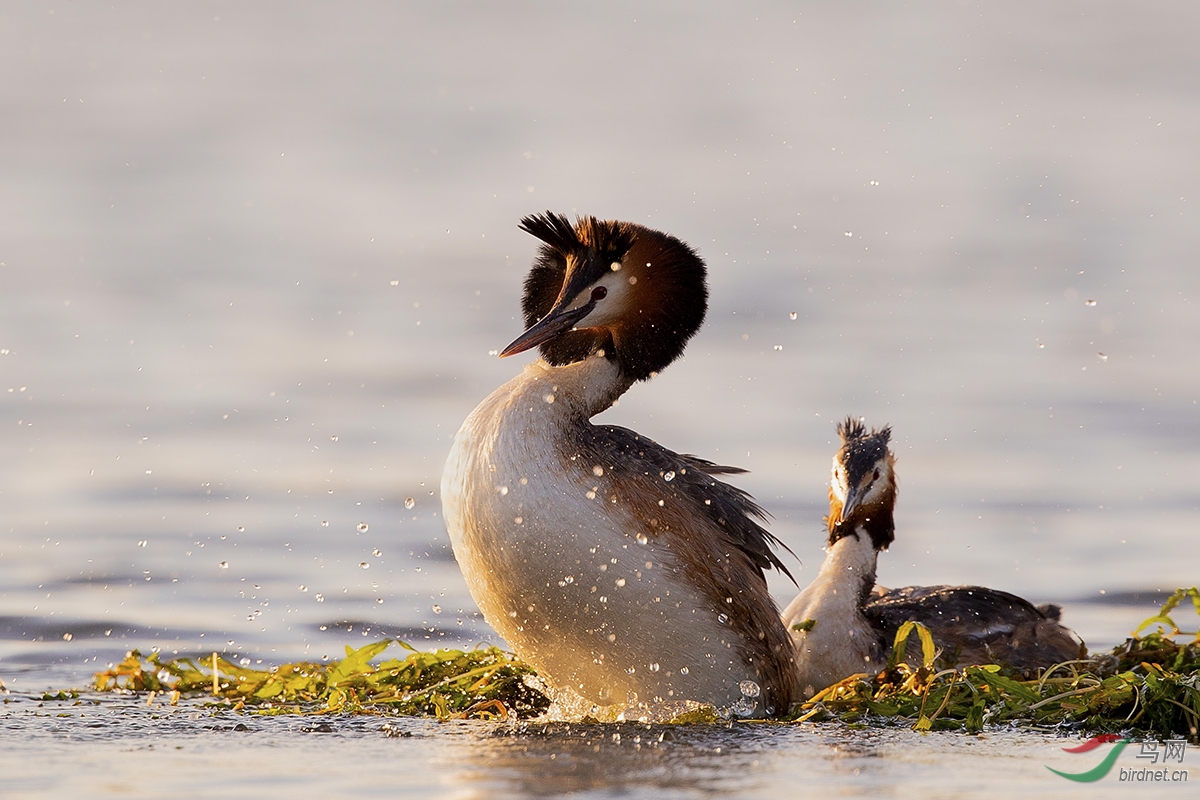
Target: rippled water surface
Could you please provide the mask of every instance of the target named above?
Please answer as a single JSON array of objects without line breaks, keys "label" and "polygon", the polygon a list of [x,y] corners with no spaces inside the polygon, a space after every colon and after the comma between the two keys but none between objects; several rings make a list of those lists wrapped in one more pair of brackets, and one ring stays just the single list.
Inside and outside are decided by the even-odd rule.
[{"label": "rippled water surface", "polygon": [[[657,746],[614,729],[545,732],[401,720],[410,737],[384,735],[378,721],[247,720],[192,709],[153,711],[123,699],[64,709],[37,706],[41,689],[77,685],[131,647],[186,653],[219,651],[253,663],[339,656],[345,645],[393,635],[423,646],[495,641],[466,591],[443,532],[436,489],[450,438],[472,406],[521,366],[488,356],[519,333],[519,288],[534,246],[515,221],[543,209],[627,219],[671,231],[696,246],[709,263],[712,301],[707,322],[681,361],[603,415],[676,449],[752,469],[741,482],[776,516],[772,530],[796,552],[801,583],[821,561],[821,520],[835,421],[849,413],[894,426],[901,486],[897,540],[879,568],[882,584],[981,583],[1065,606],[1064,619],[1096,647],[1112,646],[1174,587],[1197,583],[1200,452],[1200,237],[1196,223],[1200,78],[1195,4],[720,5],[716,4],[28,4],[0,7],[0,427],[0,677],[12,692],[0,716],[19,792],[147,793],[149,771],[183,795],[271,796],[319,785],[330,793],[794,795],[798,780],[852,794],[976,793],[1005,781],[1026,795],[1062,789],[1043,769],[1056,745],[1037,734],[996,733],[985,739],[774,727],[679,731]],[[785,604],[795,587],[773,577],[775,597]]]},{"label": "rippled water surface", "polygon": [[[1050,774],[1046,765],[1065,771],[1080,770],[1080,758],[1059,750],[1078,742],[1035,733],[997,730],[977,736],[914,733],[906,730],[850,730],[837,726],[746,724],[732,726],[571,725],[517,726],[415,719],[257,717],[202,711],[188,707],[151,709],[119,700],[106,700],[99,706],[8,708],[0,721],[0,731],[6,736],[5,797],[86,796],[367,797],[725,797],[786,798],[830,792],[849,797],[1071,796],[1120,797],[1152,788],[1109,781],[1078,786]],[[1194,775],[1195,756],[1185,754],[1184,769]],[[1187,788],[1171,786],[1172,796],[1186,796]],[[1121,763],[1142,767],[1132,755]]]}]

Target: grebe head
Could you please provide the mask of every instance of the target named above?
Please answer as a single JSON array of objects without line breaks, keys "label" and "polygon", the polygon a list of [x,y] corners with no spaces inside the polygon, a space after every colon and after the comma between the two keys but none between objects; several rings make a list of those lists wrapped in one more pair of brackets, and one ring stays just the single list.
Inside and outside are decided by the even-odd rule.
[{"label": "grebe head", "polygon": [[897,489],[894,468],[894,457],[889,448],[891,430],[889,426],[868,431],[862,421],[849,417],[836,428],[843,442],[833,459],[830,488],[829,545],[862,527],[871,536],[876,551],[886,549],[894,539],[893,513]]},{"label": "grebe head", "polygon": [[548,212],[523,218],[520,227],[544,242],[525,282],[522,306],[527,330],[500,353],[502,358],[538,346],[543,357],[552,365],[561,366],[599,354],[616,361],[628,381],[646,380],[675,360],[704,320],[707,304],[706,272],[704,263],[688,245],[672,236],[631,223],[579,218],[573,226],[565,216]]}]

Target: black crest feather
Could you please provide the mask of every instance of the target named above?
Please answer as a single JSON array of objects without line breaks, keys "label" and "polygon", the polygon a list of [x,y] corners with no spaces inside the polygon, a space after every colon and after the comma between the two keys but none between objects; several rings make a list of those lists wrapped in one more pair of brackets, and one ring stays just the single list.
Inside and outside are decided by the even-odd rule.
[{"label": "black crest feather", "polygon": [[519,229],[529,233],[564,256],[582,246],[575,229],[566,216],[548,211],[543,214],[529,215],[520,220]]},{"label": "black crest feather", "polygon": [[854,483],[867,471],[873,468],[875,463],[887,456],[891,433],[890,426],[868,430],[862,420],[849,417],[837,425],[837,431],[843,443],[838,455]]}]

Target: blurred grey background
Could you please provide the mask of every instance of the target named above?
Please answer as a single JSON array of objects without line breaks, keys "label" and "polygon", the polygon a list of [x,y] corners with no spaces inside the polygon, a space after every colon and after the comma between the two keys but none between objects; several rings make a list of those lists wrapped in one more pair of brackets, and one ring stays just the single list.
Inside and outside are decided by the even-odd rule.
[{"label": "blurred grey background", "polygon": [[[678,450],[752,469],[741,481],[777,517],[773,529],[798,554],[801,584],[818,565],[834,422],[848,414],[894,425],[901,485],[898,539],[880,569],[881,583],[980,583],[1067,605],[1067,618],[1093,644],[1112,644],[1153,609],[1158,592],[1197,582],[1200,412],[1196,141],[1200,141],[1200,10],[1194,3],[822,4],[144,3],[20,2],[0,6],[0,647],[0,670],[12,687],[85,672],[131,645],[223,650],[255,660],[334,654],[361,635],[399,634],[419,644],[495,639],[477,614],[447,547],[436,489],[450,437],[473,406],[521,365],[488,356],[520,332],[518,291],[536,243],[515,228],[520,216],[545,209],[637,221],[689,240],[710,264],[712,300],[708,321],[683,360],[604,415]],[[771,579],[782,604],[796,589]]]}]

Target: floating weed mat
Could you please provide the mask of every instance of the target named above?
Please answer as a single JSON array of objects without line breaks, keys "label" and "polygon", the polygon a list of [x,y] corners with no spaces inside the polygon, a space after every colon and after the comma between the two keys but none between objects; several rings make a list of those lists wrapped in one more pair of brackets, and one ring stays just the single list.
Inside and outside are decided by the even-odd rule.
[{"label": "floating weed mat", "polygon": [[[1164,739],[1180,735],[1197,742],[1200,725],[1200,633],[1182,632],[1169,614],[1185,599],[1189,598],[1200,616],[1200,592],[1195,587],[1175,591],[1157,615],[1144,621],[1127,641],[1107,654],[1060,664],[1044,671],[1036,680],[1023,680],[995,665],[970,666],[960,669],[936,669],[936,649],[929,631],[914,621],[900,626],[888,666],[876,676],[855,675],[827,688],[802,705],[794,716],[797,721],[837,719],[853,724],[876,722],[905,723],[920,731],[949,730],[981,731],[986,724],[1015,723],[1042,726],[1067,725],[1089,731],[1141,730]],[[922,651],[918,667],[905,661],[906,643],[913,632],[918,633]],[[1159,629],[1143,637],[1137,634],[1156,625]],[[1176,642],[1177,637],[1192,637],[1190,641]]]},{"label": "floating weed mat", "polygon": [[[1028,681],[993,664],[958,669],[938,669],[936,644],[926,627],[911,621],[900,627],[888,666],[876,676],[856,675],[832,685],[795,710],[790,721],[841,720],[855,726],[907,724],[917,730],[982,730],[985,725],[1010,723],[1040,726],[1068,726],[1088,731],[1141,730],[1164,739],[1183,734],[1196,743],[1200,726],[1200,633],[1183,632],[1169,615],[1184,600],[1189,598],[1200,616],[1200,590],[1177,589],[1158,614],[1142,623],[1131,638],[1110,653],[1057,665]],[[402,642],[396,642],[408,655],[370,664],[394,643],[385,639],[358,649],[346,648],[346,657],[334,664],[294,663],[267,670],[248,669],[219,657],[163,659],[156,653],[146,657],[134,650],[119,664],[94,676],[98,691],[123,690],[170,694],[173,702],[181,696],[209,695],[234,708],[268,714],[303,713],[393,714],[435,716],[439,718],[528,719],[547,710],[551,701],[537,689],[532,668],[498,648],[421,652]],[[672,720],[677,723],[708,723],[720,721],[708,707]],[[907,643],[916,632],[921,650],[921,659],[905,659]]]},{"label": "floating weed mat", "polygon": [[435,716],[441,718],[521,719],[535,716],[549,707],[549,700],[525,681],[533,669],[494,646],[467,651],[450,649],[421,653],[402,641],[396,644],[410,652],[403,658],[391,658],[373,666],[370,662],[390,647],[392,640],[382,640],[357,649],[346,647],[346,657],[335,663],[293,663],[262,671],[233,664],[215,653],[202,659],[182,658],[163,661],[157,652],[147,657],[134,649],[120,664],[96,674],[94,684],[98,691],[126,690],[151,692],[150,703],[158,692],[169,693],[173,703],[181,696],[209,695],[240,710],[247,709],[266,714],[307,713],[382,713]]}]

